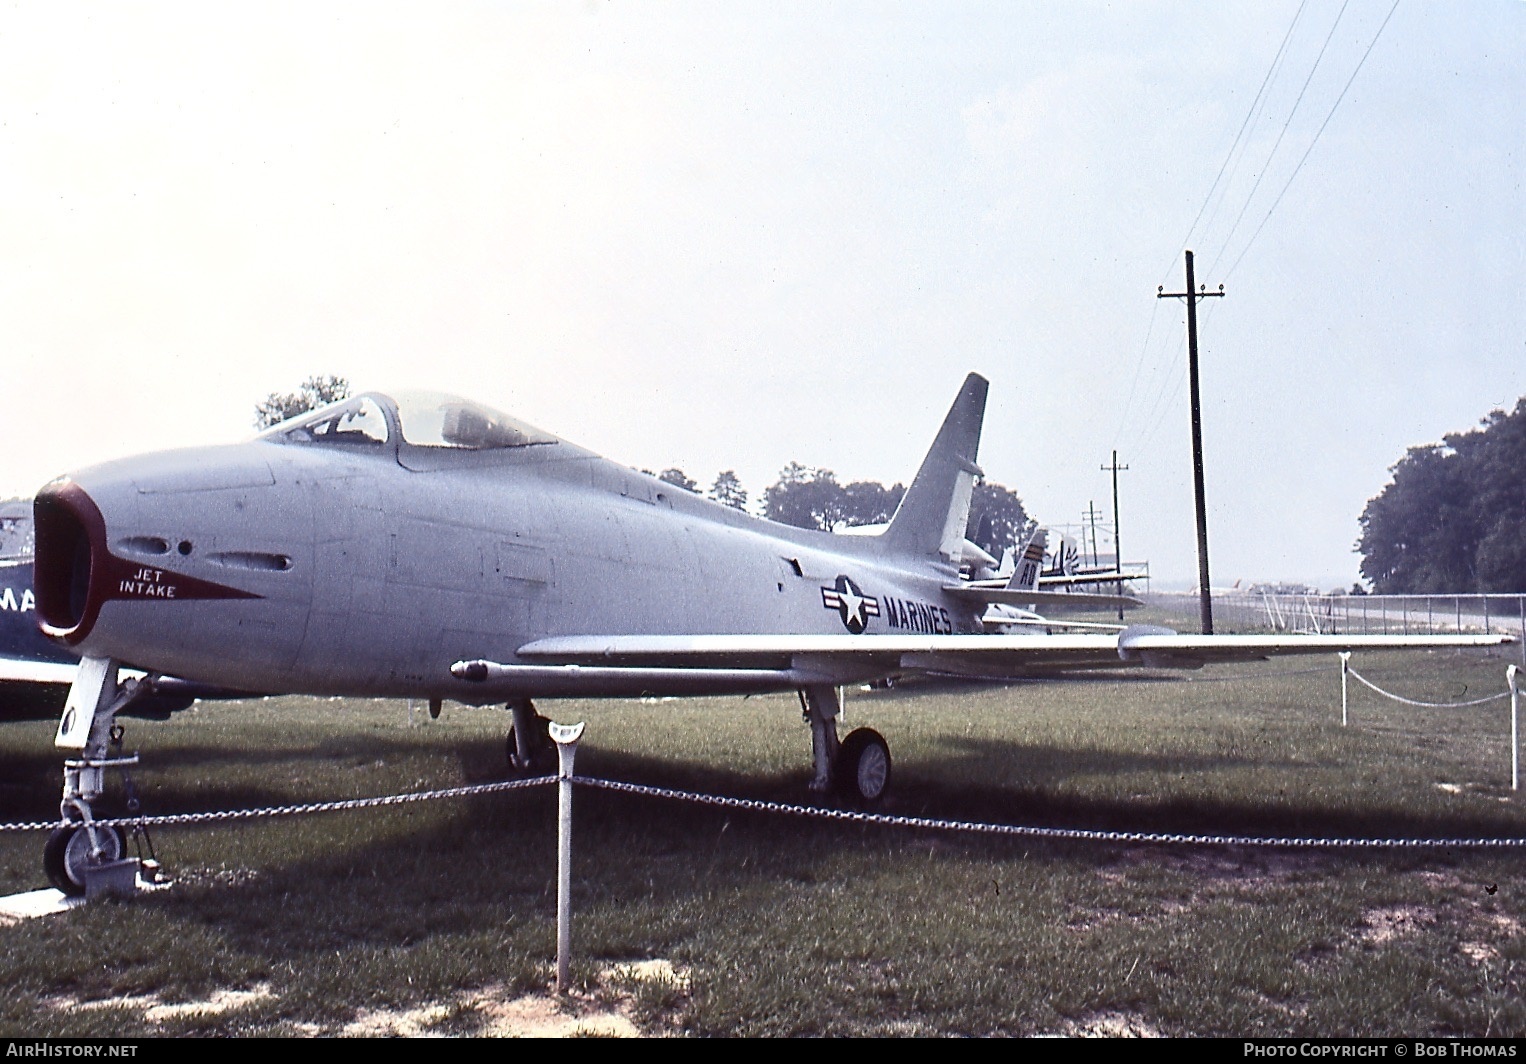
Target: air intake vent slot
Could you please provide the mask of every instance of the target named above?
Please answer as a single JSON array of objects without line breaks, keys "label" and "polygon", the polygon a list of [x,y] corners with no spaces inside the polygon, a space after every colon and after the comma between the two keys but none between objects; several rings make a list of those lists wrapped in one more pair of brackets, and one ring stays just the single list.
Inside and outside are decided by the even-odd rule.
[{"label": "air intake vent slot", "polygon": [[256,571],[288,571],[292,566],[292,559],[285,555],[261,552],[219,552],[208,555],[208,560],[226,568]]},{"label": "air intake vent slot", "polygon": [[119,549],[125,552],[143,555],[164,555],[170,552],[170,544],[165,538],[150,536],[134,536],[124,538],[118,541],[117,545]]}]

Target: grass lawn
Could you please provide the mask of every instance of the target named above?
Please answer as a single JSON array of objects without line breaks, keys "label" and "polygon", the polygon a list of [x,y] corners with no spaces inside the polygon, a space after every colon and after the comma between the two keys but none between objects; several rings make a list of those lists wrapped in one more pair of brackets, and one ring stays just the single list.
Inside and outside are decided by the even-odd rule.
[{"label": "grass lawn", "polygon": [[[538,1022],[586,1033],[725,1035],[897,1034],[1526,1035],[1526,893],[1520,850],[1300,849],[1061,841],[830,821],[578,788],[573,933],[577,992],[559,1003],[547,995],[555,954],[555,789],[543,789],[347,812],[157,829],[152,836],[173,888],[0,927],[0,1036],[539,1032]],[[1141,832],[1376,838],[1526,838],[1526,816],[1510,786],[1509,701],[1446,711],[1399,705],[1352,684],[1351,726],[1341,728],[1339,675],[1332,657],[1212,668],[1184,675],[989,685],[919,685],[847,695],[848,726],[873,725],[890,740],[896,780],[883,812],[944,819]],[[146,814],[240,809],[430,789],[502,779],[506,712],[449,706],[438,721],[395,702],[288,698],[201,705],[164,723],[129,722],[127,746],[144,754],[136,778]],[[588,723],[576,764],[579,774],[768,801],[808,803],[809,735],[793,695],[653,702],[542,702],[549,717]],[[1374,682],[1416,700],[1455,702],[1503,691],[1507,651],[1359,654],[1353,664]],[[0,725],[0,822],[55,818],[60,770],[49,721]],[[41,888],[41,833],[0,832],[0,895]]]}]

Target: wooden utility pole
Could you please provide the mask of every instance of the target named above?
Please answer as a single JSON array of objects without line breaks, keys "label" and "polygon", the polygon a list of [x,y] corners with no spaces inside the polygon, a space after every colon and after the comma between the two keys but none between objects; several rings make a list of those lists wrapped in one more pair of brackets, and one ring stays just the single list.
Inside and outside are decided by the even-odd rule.
[{"label": "wooden utility pole", "polygon": [[1094,502],[1089,502],[1088,510],[1082,514],[1089,522],[1090,526],[1092,547],[1092,565],[1094,570],[1099,566],[1096,529],[1096,521],[1097,513]]},{"label": "wooden utility pole", "polygon": [[[1101,467],[1102,471],[1111,471],[1112,475],[1113,507],[1114,506],[1115,569],[1119,576],[1116,586],[1118,596],[1123,594],[1121,539],[1121,520],[1119,516],[1118,481],[1118,472],[1129,470],[1127,465],[1119,466],[1116,448],[1112,453],[1112,465]],[[1121,603],[1117,611],[1119,620],[1125,619]]]},{"label": "wooden utility pole", "polygon": [[1187,307],[1191,420],[1198,549],[1201,626],[1203,635],[1213,633],[1208,555],[1199,387],[1196,303],[1199,299],[1224,296],[1224,287],[1221,283],[1217,292],[1206,292],[1206,285],[1195,288],[1193,253],[1188,249],[1185,254],[1186,291],[1182,293],[1165,293],[1162,286],[1158,287],[1157,298],[1185,298]]}]

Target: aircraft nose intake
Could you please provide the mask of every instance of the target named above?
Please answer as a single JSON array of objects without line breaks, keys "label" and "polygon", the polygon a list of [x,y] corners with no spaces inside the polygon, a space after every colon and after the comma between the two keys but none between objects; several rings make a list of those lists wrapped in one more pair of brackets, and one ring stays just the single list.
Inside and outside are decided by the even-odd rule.
[{"label": "aircraft nose intake", "polygon": [[35,555],[34,560],[34,584],[38,612],[44,632],[74,645],[88,634],[103,601],[107,554],[104,520],[95,502],[79,485],[64,477],[45,486],[34,500]]},{"label": "aircraft nose intake", "polygon": [[[93,486],[97,492],[95,499],[74,479],[63,477],[44,487],[34,499],[34,583],[38,613],[45,634],[77,647],[95,631],[103,607],[107,602],[162,603],[215,599],[259,599],[262,594],[169,568],[170,559],[184,562],[195,548],[185,539],[173,551],[169,537],[139,534],[129,524],[122,527],[121,484],[107,480]],[[209,554],[211,561],[234,577],[259,572],[282,573],[293,567],[289,555],[262,551],[222,551]],[[117,544],[135,557],[120,557],[108,547],[108,523],[96,498],[102,498],[112,513]],[[125,625],[114,622],[115,644],[141,630],[141,616]]]}]

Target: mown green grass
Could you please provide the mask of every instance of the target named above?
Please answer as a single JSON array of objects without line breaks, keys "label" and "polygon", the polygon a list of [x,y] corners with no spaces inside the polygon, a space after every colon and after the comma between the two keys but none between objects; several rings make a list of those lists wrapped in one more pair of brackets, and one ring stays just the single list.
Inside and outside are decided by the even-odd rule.
[{"label": "mown green grass", "polygon": [[[1519,851],[1299,850],[1052,841],[825,821],[579,788],[576,794],[574,977],[589,991],[612,962],[664,957],[688,973],[689,985],[641,985],[634,1014],[653,1031],[722,1035],[1066,1033],[1120,1022],[1170,1035],[1526,1035],[1526,894]],[[0,1035],[293,1034],[337,1030],[363,1010],[458,1002],[462,991],[545,992],[555,954],[555,794],[552,788],[362,811],[161,829],[153,837],[174,889],[0,928]],[[1340,727],[1339,674],[1329,661],[1301,659],[1168,678],[900,688],[848,694],[848,724],[882,730],[895,756],[895,791],[883,812],[986,822],[1133,831],[1327,837],[1526,837],[1526,817],[1509,787],[1508,702],[1459,711],[1399,706],[1352,685],[1351,727]],[[137,776],[147,814],[247,808],[443,787],[500,779],[506,713],[452,707],[436,722],[395,702],[278,699],[201,706],[162,724],[131,723],[127,745],[145,754]],[[589,722],[576,767],[585,775],[782,802],[806,802],[810,742],[793,695],[661,702],[544,702],[548,716]],[[1422,701],[1456,701],[1502,691],[1508,654],[1434,652],[1358,656],[1354,665],[1377,683]],[[56,814],[59,764],[46,722],[0,727],[0,821],[47,820]],[[140,1007],[82,1008],[79,1003],[137,994],[173,1003],[264,985],[273,993],[224,1013],[151,1022]],[[0,833],[0,893],[40,888],[40,834]],[[461,1007],[439,1029],[470,1035],[481,1018]]]}]

